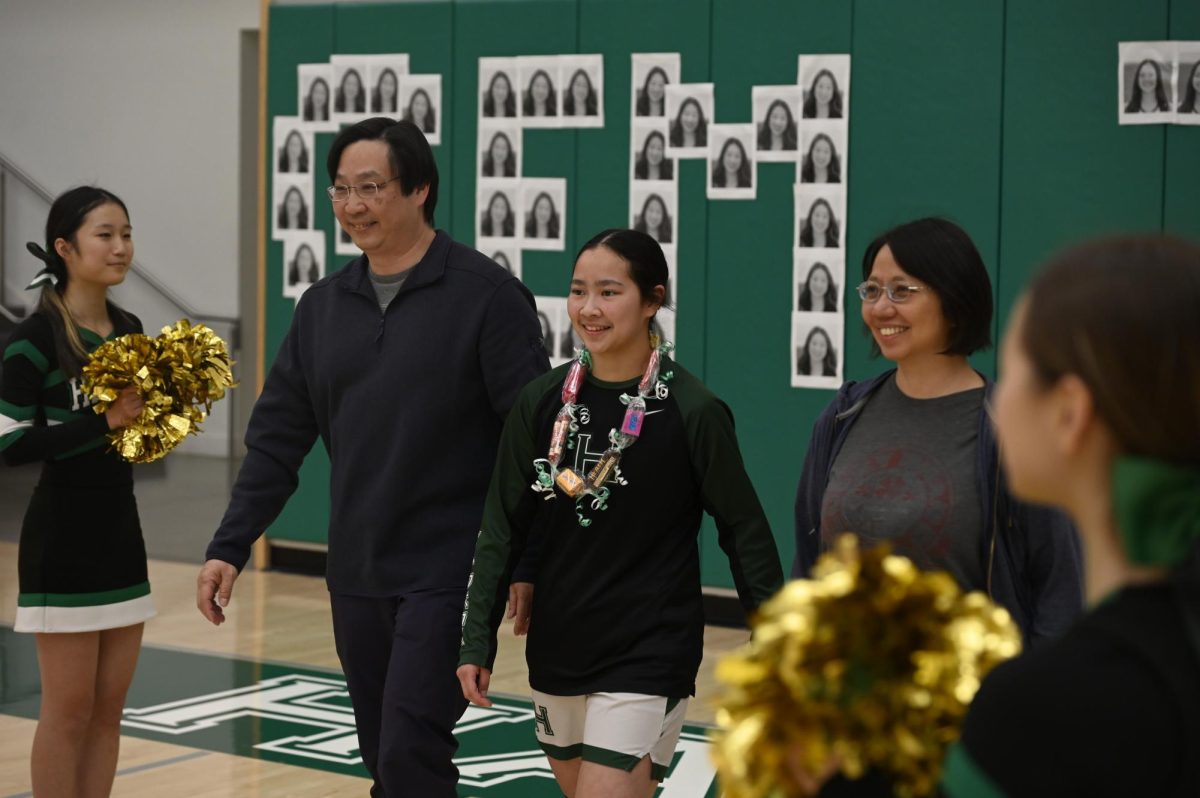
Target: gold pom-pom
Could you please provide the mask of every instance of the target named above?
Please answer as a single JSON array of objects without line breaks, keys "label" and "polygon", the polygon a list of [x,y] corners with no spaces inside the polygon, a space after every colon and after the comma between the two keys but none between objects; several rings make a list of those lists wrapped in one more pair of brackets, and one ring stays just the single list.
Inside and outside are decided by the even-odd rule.
[{"label": "gold pom-pom", "polygon": [[134,386],[144,402],[144,410],[127,426],[108,434],[112,445],[124,459],[136,463],[152,462],[164,456],[190,434],[197,434],[213,403],[222,398],[228,388],[233,387],[232,364],[225,343],[208,327],[181,320],[172,326],[164,327],[157,338],[132,333],[106,342],[93,351],[83,370],[83,392],[93,400],[93,408],[97,414],[106,412],[124,387]]},{"label": "gold pom-pom", "polygon": [[1020,633],[1008,613],[979,592],[964,594],[947,573],[922,573],[906,558],[890,554],[885,545],[860,553],[853,535],[845,535],[817,563],[811,580],[794,580],[761,607],[754,620],[751,642],[719,661],[716,678],[725,685],[718,706],[713,756],[727,798],[778,798],[805,795],[793,773],[823,774],[831,762],[852,779],[873,768],[891,777],[897,796],[930,796],[938,783],[944,751],[957,737],[965,712],[987,670],[1020,652]]}]

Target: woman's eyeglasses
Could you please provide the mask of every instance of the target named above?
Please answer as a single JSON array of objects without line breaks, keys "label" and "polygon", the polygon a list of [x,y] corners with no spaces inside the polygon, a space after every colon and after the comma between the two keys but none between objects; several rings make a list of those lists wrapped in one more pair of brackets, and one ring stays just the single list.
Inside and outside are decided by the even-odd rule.
[{"label": "woman's eyeglasses", "polygon": [[398,176],[382,182],[366,182],[356,185],[335,185],[327,187],[326,191],[333,202],[345,202],[350,198],[351,192],[357,193],[360,198],[365,200],[375,198],[383,187],[389,183],[399,179]]},{"label": "woman's eyeglasses", "polygon": [[867,304],[875,304],[885,293],[891,302],[899,304],[905,302],[912,297],[914,292],[919,292],[926,289],[920,286],[898,283],[890,283],[885,286],[871,281],[866,281],[856,286],[856,291],[862,301]]}]

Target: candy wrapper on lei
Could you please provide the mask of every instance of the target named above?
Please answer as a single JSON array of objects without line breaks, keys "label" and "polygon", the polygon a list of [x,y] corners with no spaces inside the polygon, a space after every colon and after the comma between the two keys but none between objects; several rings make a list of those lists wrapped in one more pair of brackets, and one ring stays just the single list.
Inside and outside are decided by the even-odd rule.
[{"label": "candy wrapper on lei", "polygon": [[165,328],[155,339],[141,334],[129,334],[104,343],[93,352],[83,370],[83,392],[92,399],[95,413],[105,413],[124,387],[134,385],[145,404],[142,413],[128,426],[108,433],[112,446],[128,462],[147,463],[160,459],[190,434],[196,434],[214,402],[222,398],[228,388],[234,387],[230,358],[224,341],[205,325],[191,325],[186,319]]},{"label": "candy wrapper on lei", "polygon": [[648,400],[664,400],[670,395],[667,383],[674,375],[670,371],[660,374],[663,359],[674,347],[672,343],[660,340],[657,335],[652,335],[650,357],[634,395],[622,394],[620,400],[626,411],[621,427],[611,429],[608,436],[609,446],[596,464],[586,475],[576,474],[572,468],[560,465],[565,452],[574,449],[580,422],[587,423],[586,409],[577,404],[578,395],[591,364],[591,356],[586,348],[579,349],[564,381],[561,394],[563,405],[556,417],[547,456],[534,461],[537,478],[531,486],[535,492],[542,493],[547,500],[554,499],[556,488],[576,502],[576,513],[580,526],[587,528],[593,521],[584,513],[587,505],[594,511],[606,510],[611,490],[608,484],[627,485],[620,468],[622,453],[636,442],[641,435]]},{"label": "candy wrapper on lei", "polygon": [[751,642],[720,660],[716,675],[724,690],[719,698],[713,755],[726,798],[780,798],[803,795],[790,772],[788,760],[810,774],[821,773],[832,756],[839,758],[842,772],[855,779],[871,768],[890,775],[898,796],[922,796],[934,793],[947,746],[958,738],[962,719],[985,674],[996,664],[1020,652],[1020,633],[1008,613],[979,592],[963,594],[949,574],[920,572],[907,558],[890,554],[885,545],[860,553],[853,535],[844,535],[814,568],[812,580],[794,580],[761,607],[754,620]]}]

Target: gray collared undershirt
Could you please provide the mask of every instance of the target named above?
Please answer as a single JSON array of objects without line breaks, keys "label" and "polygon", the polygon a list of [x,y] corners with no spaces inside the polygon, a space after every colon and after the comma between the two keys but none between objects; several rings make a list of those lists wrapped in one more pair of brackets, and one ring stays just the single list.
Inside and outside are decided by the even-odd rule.
[{"label": "gray collared undershirt", "polygon": [[380,306],[381,313],[386,311],[389,304],[393,300],[412,271],[412,267],[396,274],[382,275],[376,273],[372,270],[368,269],[369,278]]}]

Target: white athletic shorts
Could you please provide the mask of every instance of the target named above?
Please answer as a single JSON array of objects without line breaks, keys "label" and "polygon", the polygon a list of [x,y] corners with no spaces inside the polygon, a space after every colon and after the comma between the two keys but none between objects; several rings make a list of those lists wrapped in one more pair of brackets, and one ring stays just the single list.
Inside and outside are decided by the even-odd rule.
[{"label": "white athletic shorts", "polygon": [[532,691],[537,741],[549,758],[560,760],[581,758],[586,761],[630,771],[648,754],[651,760],[651,780],[661,781],[667,773],[681,732],[688,700],[632,693],[598,693],[574,696],[558,696]]}]

